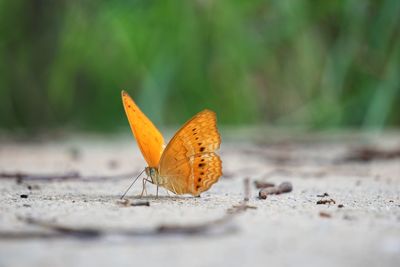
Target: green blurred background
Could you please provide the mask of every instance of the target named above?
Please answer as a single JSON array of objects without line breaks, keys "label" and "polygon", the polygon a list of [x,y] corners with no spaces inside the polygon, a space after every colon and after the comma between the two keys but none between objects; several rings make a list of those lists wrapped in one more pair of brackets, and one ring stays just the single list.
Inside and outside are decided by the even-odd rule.
[{"label": "green blurred background", "polygon": [[210,108],[217,112],[220,123],[226,125],[245,125],[254,124],[281,127],[302,127],[307,129],[346,128],[379,129],[400,126],[400,0],[368,1],[334,1],[290,0],[259,1],[207,0],[188,1],[122,0],[0,0],[0,129],[10,132],[33,133],[61,128],[108,132],[128,127],[120,98],[120,90],[127,90],[143,110],[157,125],[181,124],[201,109]]}]

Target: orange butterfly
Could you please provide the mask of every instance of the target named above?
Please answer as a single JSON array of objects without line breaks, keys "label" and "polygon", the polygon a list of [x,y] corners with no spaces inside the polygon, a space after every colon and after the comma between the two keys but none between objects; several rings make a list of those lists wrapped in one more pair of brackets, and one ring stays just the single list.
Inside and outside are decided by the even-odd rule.
[{"label": "orange butterfly", "polygon": [[122,99],[125,111],[134,136],[141,151],[148,165],[145,169],[146,174],[152,180],[147,180],[157,186],[157,195],[159,185],[176,194],[190,194],[194,196],[198,196],[203,192],[208,190],[213,184],[217,182],[222,173],[222,163],[219,157],[215,152],[220,147],[221,139],[216,124],[216,116],[214,112],[209,110],[203,110],[183,125],[165,148],[163,136],[159,131],[140,109],[126,92],[122,90]]}]

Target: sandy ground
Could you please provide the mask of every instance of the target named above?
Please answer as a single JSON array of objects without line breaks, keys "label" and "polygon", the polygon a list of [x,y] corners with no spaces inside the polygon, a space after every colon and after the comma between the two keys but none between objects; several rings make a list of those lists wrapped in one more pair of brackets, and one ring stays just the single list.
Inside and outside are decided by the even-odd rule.
[{"label": "sandy ground", "polygon": [[[159,198],[154,197],[155,187],[147,185],[149,195],[141,200],[149,202],[150,206],[122,206],[117,200],[132,180],[129,176],[139,172],[144,166],[144,162],[131,137],[78,137],[49,142],[22,143],[6,141],[0,142],[0,172],[23,172],[40,175],[64,174],[74,171],[87,178],[49,181],[31,177],[18,182],[14,179],[0,178],[0,266],[242,266],[400,266],[400,157],[368,161],[345,161],[348,150],[366,145],[373,145],[385,150],[400,146],[400,134],[388,134],[371,137],[359,136],[327,138],[320,137],[269,139],[258,138],[255,142],[235,140],[224,141],[220,154],[223,161],[224,177],[200,198],[185,196],[169,196],[163,189]],[[293,192],[270,196],[265,200],[257,199],[258,191],[253,184],[256,179],[277,183],[289,180],[293,185]],[[251,178],[251,193],[248,205],[254,207],[228,217],[227,210],[240,203],[244,197],[243,179],[247,177]],[[100,231],[98,237],[52,230],[49,226],[63,226],[74,229],[86,229]],[[134,196],[141,192],[141,184],[137,183],[127,196],[132,203],[140,200]],[[333,199],[335,203],[316,205],[320,199]],[[179,231],[188,226],[194,226],[195,231]],[[37,220],[47,225],[31,224],[29,219]],[[173,227],[171,231],[161,231],[162,227]],[[323,198],[316,196],[326,192],[330,195]]]}]

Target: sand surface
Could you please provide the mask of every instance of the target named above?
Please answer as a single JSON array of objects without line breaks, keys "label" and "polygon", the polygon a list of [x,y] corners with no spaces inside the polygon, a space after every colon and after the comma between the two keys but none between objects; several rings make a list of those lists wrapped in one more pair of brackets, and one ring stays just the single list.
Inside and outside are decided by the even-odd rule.
[{"label": "sand surface", "polygon": [[[387,134],[370,137],[320,137],[269,139],[258,138],[254,141],[229,140],[224,142],[220,153],[223,161],[224,175],[217,184],[199,198],[169,195],[160,189],[160,196],[155,198],[155,186],[147,185],[148,195],[140,200],[136,197],[142,190],[141,182],[137,183],[127,196],[131,203],[148,200],[150,206],[123,206],[117,200],[132,180],[131,176],[140,172],[144,166],[144,162],[131,137],[105,137],[81,136],[54,141],[24,142],[0,141],[0,172],[12,174],[18,172],[40,175],[20,180],[0,177],[0,267],[15,266],[247,266],[400,266],[400,157],[359,161],[347,160],[348,152],[358,147],[373,146],[386,151],[400,146],[400,134]],[[252,183],[257,180],[279,183],[285,181],[292,182],[293,191],[286,194],[268,196],[266,200],[258,200],[258,191]],[[246,177],[250,178],[251,191],[247,209],[237,214],[227,215],[229,210],[242,202],[245,194],[244,181]],[[78,173],[78,178],[45,180],[47,175]],[[335,200],[328,204],[316,205],[318,200]],[[326,192],[329,196],[324,197],[317,196]],[[70,233],[71,229],[84,231]],[[66,228],[56,230],[54,226]]]}]

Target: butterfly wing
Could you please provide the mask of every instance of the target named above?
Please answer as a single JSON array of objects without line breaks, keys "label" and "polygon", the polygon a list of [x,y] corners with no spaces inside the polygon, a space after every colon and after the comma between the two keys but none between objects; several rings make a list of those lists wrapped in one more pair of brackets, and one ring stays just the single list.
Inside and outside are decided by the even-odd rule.
[{"label": "butterfly wing", "polygon": [[219,157],[215,152],[220,146],[221,140],[216,123],[216,117],[215,113],[209,110],[204,110],[196,115],[183,126],[174,136],[165,149],[160,161],[159,169],[160,185],[177,194],[191,194],[196,196],[210,188],[215,183],[222,174],[222,163]]},{"label": "butterfly wing", "polygon": [[164,146],[164,141],[163,137],[157,128],[153,124],[139,108],[128,94],[124,91],[121,92],[123,104],[131,129],[133,134],[136,139],[138,145],[149,167],[158,167],[160,159]]}]

